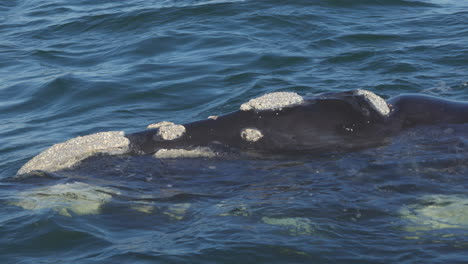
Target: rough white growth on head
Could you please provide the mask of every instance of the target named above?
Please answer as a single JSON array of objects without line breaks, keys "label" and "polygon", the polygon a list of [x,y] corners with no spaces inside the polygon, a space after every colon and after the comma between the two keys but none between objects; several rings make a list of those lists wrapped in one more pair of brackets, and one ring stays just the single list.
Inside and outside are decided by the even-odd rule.
[{"label": "rough white growth on head", "polygon": [[174,125],[174,123],[166,121],[161,121],[163,122],[154,123],[147,126],[147,129],[151,129],[158,128],[165,126]]},{"label": "rough white growth on head", "polygon": [[267,110],[281,110],[282,108],[289,107],[303,103],[304,101],[303,97],[293,92],[275,92],[271,93],[249,100],[248,102],[241,105],[240,110],[245,111],[254,110],[258,111]]},{"label": "rough white growth on head", "polygon": [[111,154],[115,155],[119,154],[123,154],[127,152],[129,148],[129,140],[124,135],[124,131],[112,131],[108,132],[102,132],[74,138],[62,143],[56,144],[42,152],[26,163],[17,173],[17,175],[25,174],[35,170],[41,170],[51,172],[71,167],[83,160],[95,154],[100,153]]},{"label": "rough white growth on head", "polygon": [[241,132],[241,136],[244,140],[252,142],[255,142],[259,140],[263,137],[263,135],[261,131],[255,128],[243,128]]},{"label": "rough white growth on head", "polygon": [[354,95],[361,96],[368,102],[373,109],[379,113],[384,116],[388,116],[390,113],[390,109],[388,105],[384,99],[372,92],[367,90],[366,90],[359,89],[354,91]]},{"label": "rough white growth on head", "polygon": [[154,155],[154,157],[161,159],[166,158],[197,158],[202,157],[211,158],[216,156],[217,155],[214,151],[207,147],[198,147],[191,150],[179,149],[161,149],[157,151]]},{"label": "rough white growth on head", "polygon": [[12,205],[18,206],[28,210],[33,210],[50,209],[55,211],[64,216],[72,216],[72,214],[81,215],[94,214],[98,214],[103,204],[107,203],[112,199],[112,195],[119,194],[119,192],[113,189],[101,187],[79,182],[75,182],[73,183],[59,184],[51,186],[32,189],[19,193],[18,198],[16,201],[11,202]]},{"label": "rough white growth on head", "polygon": [[148,128],[158,128],[159,130],[157,134],[160,137],[164,140],[172,140],[176,139],[180,137],[184,134],[186,130],[184,126],[182,125],[178,125],[174,123],[166,121],[164,121],[157,123],[148,125],[147,129]]}]

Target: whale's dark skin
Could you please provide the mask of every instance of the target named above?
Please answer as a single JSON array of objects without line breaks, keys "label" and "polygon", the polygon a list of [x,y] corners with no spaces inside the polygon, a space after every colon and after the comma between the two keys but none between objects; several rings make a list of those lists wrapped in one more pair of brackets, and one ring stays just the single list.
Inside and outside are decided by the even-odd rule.
[{"label": "whale's dark skin", "polygon": [[468,103],[438,98],[431,96],[415,94],[406,94],[391,98],[387,102],[393,106],[393,111],[389,119],[392,123],[400,129],[403,129],[423,125],[450,124],[459,124],[468,123]]},{"label": "whale's dark skin", "polygon": [[[387,102],[391,111],[387,114],[383,114],[376,110],[366,101],[362,97],[353,95],[352,91],[348,92],[324,94],[307,99],[302,104],[284,108],[279,110],[247,111],[237,111],[212,119],[202,120],[185,124],[186,132],[180,137],[173,140],[162,140],[156,136],[158,128],[126,135],[130,141],[131,153],[138,154],[151,154],[161,149],[188,149],[198,147],[232,148],[240,150],[253,150],[257,152],[298,153],[339,152],[381,145],[385,140],[403,130],[419,125],[452,124],[468,123],[468,103],[448,100],[423,95],[409,94],[391,98]],[[255,128],[262,132],[263,137],[257,141],[249,141],[241,138],[241,131],[246,128]]]}]

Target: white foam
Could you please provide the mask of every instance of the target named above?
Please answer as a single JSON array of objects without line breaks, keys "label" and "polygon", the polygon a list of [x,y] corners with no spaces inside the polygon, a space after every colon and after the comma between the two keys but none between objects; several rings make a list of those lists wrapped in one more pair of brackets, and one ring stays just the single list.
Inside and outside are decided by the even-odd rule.
[{"label": "white foam", "polygon": [[184,126],[183,125],[179,125],[171,122],[165,121],[164,121],[157,123],[148,125],[147,128],[158,128],[159,130],[157,134],[160,137],[164,140],[172,140],[176,139],[180,137],[184,134],[186,130]]},{"label": "white foam", "polygon": [[112,131],[108,132],[102,132],[74,138],[62,143],[56,144],[40,153],[25,164],[17,173],[17,175],[25,174],[35,170],[41,170],[51,172],[72,167],[81,161],[89,157],[98,153],[113,154],[123,154],[127,152],[129,148],[129,140],[124,135],[124,131]]},{"label": "white foam", "polygon": [[255,128],[243,128],[241,132],[241,136],[244,140],[252,142],[255,142],[259,140],[263,137],[263,135],[261,131]]},{"label": "white foam", "polygon": [[50,209],[64,216],[72,216],[72,214],[81,215],[96,214],[100,213],[102,206],[111,200],[113,195],[119,194],[119,192],[113,189],[101,187],[79,182],[75,182],[73,183],[59,184],[51,186],[32,189],[19,193],[16,201],[11,202],[11,204],[29,210],[33,210]]},{"label": "white foam", "polygon": [[241,105],[240,110],[245,111],[254,110],[258,111],[269,110],[280,110],[283,108],[290,107],[296,105],[302,104],[304,101],[303,97],[293,92],[275,92],[273,93],[269,93],[259,97],[249,100],[248,102]]},{"label": "white foam", "polygon": [[195,158],[204,157],[211,158],[216,156],[217,155],[214,151],[207,147],[198,147],[196,148],[191,150],[181,149],[161,149],[157,151],[154,155],[154,157],[161,159],[166,158]]},{"label": "white foam", "polygon": [[389,107],[385,100],[381,97],[372,92],[367,90],[358,89],[354,91],[354,95],[361,96],[368,102],[373,109],[379,113],[384,116],[388,116],[391,112]]}]

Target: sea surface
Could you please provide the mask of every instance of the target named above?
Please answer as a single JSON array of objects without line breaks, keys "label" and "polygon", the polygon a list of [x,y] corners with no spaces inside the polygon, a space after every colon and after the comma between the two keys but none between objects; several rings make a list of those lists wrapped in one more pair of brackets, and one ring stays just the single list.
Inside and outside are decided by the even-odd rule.
[{"label": "sea surface", "polygon": [[468,1],[458,0],[203,0],[138,0],[130,1],[0,0],[0,263],[367,263],[468,263],[468,125],[445,125],[415,128],[401,133],[383,146],[348,153],[275,157],[170,159],[159,160],[151,156],[100,156],[87,159],[76,167],[59,172],[17,177],[16,173],[23,164],[46,148],[75,137],[103,131],[123,130],[128,133],[144,130],[147,124],[165,120],[182,123],[236,111],[244,101],[268,92],[291,91],[304,95],[365,88],[387,98],[404,93],[427,94],[454,100],[468,101]]}]

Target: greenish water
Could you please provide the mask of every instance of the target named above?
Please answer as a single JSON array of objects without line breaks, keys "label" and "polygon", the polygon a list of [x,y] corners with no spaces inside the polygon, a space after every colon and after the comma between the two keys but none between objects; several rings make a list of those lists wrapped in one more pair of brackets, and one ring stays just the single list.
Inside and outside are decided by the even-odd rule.
[{"label": "greenish water", "polygon": [[404,132],[385,146],[339,155],[310,156],[254,159],[200,159],[158,160],[150,156],[130,157],[95,157],[85,161],[77,168],[56,173],[25,178],[14,178],[16,171],[31,158],[47,147],[77,136],[108,130],[141,131],[148,124],[164,120],[182,123],[231,112],[248,99],[271,91],[293,91],[302,94],[362,89],[368,89],[386,98],[408,92],[427,94],[458,100],[468,101],[468,2],[452,0],[368,0],[216,1],[132,1],[127,3],[112,1],[0,1],[0,204],[0,263],[439,263],[465,263],[468,256],[468,129],[467,125],[425,127]]}]

